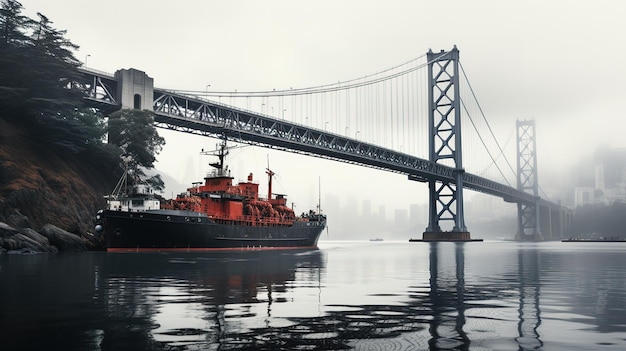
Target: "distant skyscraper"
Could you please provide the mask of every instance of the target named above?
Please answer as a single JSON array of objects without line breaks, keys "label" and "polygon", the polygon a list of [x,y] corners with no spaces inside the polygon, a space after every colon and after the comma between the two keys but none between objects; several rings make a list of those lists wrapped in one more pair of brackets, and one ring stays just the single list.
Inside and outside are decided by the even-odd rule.
[{"label": "distant skyscraper", "polygon": [[407,229],[408,227],[408,213],[406,209],[397,209],[395,210],[394,219],[394,225],[400,229]]},{"label": "distant skyscraper", "polygon": [[409,220],[411,227],[419,223],[423,223],[427,222],[428,218],[428,209],[427,205],[419,204],[411,204],[409,208]]},{"label": "distant skyscraper", "polygon": [[594,203],[595,202],[594,193],[594,189],[590,187],[579,187],[575,189],[575,205],[576,207]]},{"label": "distant skyscraper", "polygon": [[598,162],[595,166],[595,173],[594,171],[595,179],[595,189],[602,190],[606,189],[605,188],[605,183],[604,168],[604,164]]},{"label": "distant skyscraper", "polygon": [[371,204],[371,200],[367,199],[365,200],[363,200],[362,210],[363,216],[368,217],[370,217],[372,213]]}]

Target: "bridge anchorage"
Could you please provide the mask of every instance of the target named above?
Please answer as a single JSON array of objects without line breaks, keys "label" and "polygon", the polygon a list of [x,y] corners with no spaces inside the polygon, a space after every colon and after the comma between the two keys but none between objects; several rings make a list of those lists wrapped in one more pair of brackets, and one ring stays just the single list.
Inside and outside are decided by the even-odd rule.
[{"label": "bridge anchorage", "polygon": [[85,99],[89,105],[100,110],[105,115],[120,109],[152,109],[156,127],[210,137],[224,137],[234,141],[364,166],[407,175],[409,180],[427,183],[429,191],[428,225],[421,238],[409,241],[483,241],[471,238],[464,219],[463,190],[467,189],[499,197],[508,202],[518,204],[518,221],[517,240],[559,240],[572,221],[572,211],[539,197],[537,190],[536,153],[534,138],[534,122],[518,122],[518,183],[516,188],[465,171],[462,158],[460,78],[459,50],[455,47],[451,51],[427,52],[428,82],[428,160],[400,151],[388,148],[341,134],[252,111],[208,100],[197,96],[154,87],[153,79],[144,72],[136,69],[120,69],[114,75],[81,67],[82,80],[78,82],[85,89]]}]

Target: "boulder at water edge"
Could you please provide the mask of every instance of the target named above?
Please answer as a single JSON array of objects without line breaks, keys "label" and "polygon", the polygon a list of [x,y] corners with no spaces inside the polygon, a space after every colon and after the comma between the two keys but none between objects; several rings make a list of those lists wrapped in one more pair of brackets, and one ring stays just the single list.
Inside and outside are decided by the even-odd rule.
[{"label": "boulder at water edge", "polygon": [[55,246],[61,251],[86,251],[87,249],[85,241],[79,236],[66,231],[55,226],[51,224],[46,224],[39,232],[49,240],[50,244]]}]

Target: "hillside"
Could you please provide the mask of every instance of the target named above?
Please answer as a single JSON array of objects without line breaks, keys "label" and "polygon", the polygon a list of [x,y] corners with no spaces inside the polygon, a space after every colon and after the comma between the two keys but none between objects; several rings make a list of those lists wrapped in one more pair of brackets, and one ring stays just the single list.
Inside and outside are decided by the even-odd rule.
[{"label": "hillside", "polygon": [[0,221],[16,228],[29,227],[39,231],[45,224],[51,224],[67,231],[80,235],[93,232],[94,216],[97,210],[105,205],[103,196],[112,190],[120,174],[117,170],[109,166],[99,164],[98,158],[88,153],[73,154],[57,148],[52,148],[36,139],[33,132],[26,127],[8,121],[0,115]]}]

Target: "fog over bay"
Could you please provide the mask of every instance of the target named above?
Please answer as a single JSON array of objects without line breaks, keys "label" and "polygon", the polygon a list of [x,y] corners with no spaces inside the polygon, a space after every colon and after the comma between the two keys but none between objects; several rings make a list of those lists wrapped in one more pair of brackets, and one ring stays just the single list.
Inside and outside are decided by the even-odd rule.
[{"label": "fog over bay", "polygon": [[[516,118],[536,120],[540,184],[548,191],[562,180],[581,158],[589,157],[601,146],[626,148],[623,100],[626,95],[623,35],[626,31],[626,5],[618,1],[537,1],[513,2],[491,1],[309,1],[139,1],[23,0],[24,14],[32,18],[39,12],[47,16],[56,28],[67,30],[66,37],[81,48],[74,55],[91,68],[112,73],[119,69],[132,67],[146,72],[160,88],[202,91],[254,91],[308,87],[349,80],[383,70],[425,54],[429,50],[450,50],[455,44],[460,51],[460,60],[487,118],[502,143],[514,131]],[[365,201],[369,200],[374,213],[383,205],[387,218],[393,218],[395,209],[409,210],[410,204],[427,204],[427,189],[423,183],[408,182],[405,176],[298,155],[247,146],[232,151],[229,160],[236,179],[244,179],[251,171],[261,184],[267,182],[264,173],[268,160],[277,175],[274,192],[287,194],[298,212],[315,206],[321,196],[322,204],[337,211],[329,214],[331,224],[348,211],[362,212]],[[213,148],[217,140],[159,129],[168,142],[158,158],[157,168],[176,180],[167,184],[166,197],[194,181],[201,180],[210,160],[200,155],[200,150]],[[508,158],[514,165],[514,153]],[[467,165],[468,172],[478,172]],[[469,202],[475,194],[468,192]]]}]

